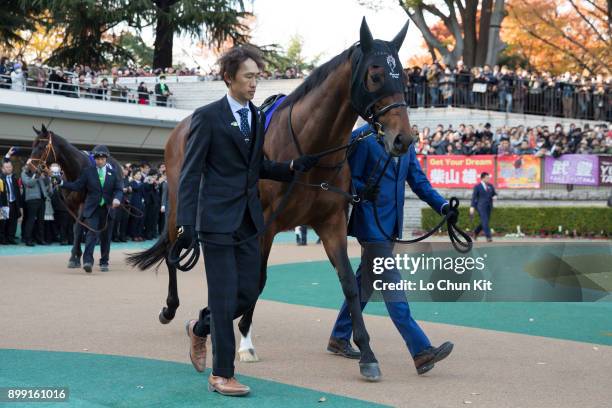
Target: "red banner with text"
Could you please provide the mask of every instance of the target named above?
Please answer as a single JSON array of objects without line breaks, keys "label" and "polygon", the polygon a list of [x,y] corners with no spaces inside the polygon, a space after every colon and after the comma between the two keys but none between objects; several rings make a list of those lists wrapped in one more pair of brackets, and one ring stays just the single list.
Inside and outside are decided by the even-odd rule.
[{"label": "red banner with text", "polygon": [[475,155],[471,156],[457,155],[451,156],[428,156],[426,160],[427,164],[427,176],[433,187],[444,188],[471,188],[479,182],[481,173],[486,172],[491,175],[490,183],[495,184],[494,175],[495,167],[495,155]]}]

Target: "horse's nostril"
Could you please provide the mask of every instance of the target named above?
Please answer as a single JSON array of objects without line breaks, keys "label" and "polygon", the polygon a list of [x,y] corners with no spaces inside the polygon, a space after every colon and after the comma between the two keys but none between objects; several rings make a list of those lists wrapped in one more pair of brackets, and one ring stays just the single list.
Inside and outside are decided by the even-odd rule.
[{"label": "horse's nostril", "polygon": [[395,149],[400,149],[403,147],[403,143],[401,139],[401,134],[398,134],[394,140],[393,144]]}]

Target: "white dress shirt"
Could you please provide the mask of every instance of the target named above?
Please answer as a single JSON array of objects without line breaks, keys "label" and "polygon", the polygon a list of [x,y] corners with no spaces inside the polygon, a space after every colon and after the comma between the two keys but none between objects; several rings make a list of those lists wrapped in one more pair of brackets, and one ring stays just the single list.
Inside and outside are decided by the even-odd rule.
[{"label": "white dress shirt", "polygon": [[249,126],[252,130],[252,117],[248,101],[247,101],[245,105],[242,105],[237,101],[228,93],[226,96],[229,103],[230,108],[238,125],[240,125],[241,119],[240,115],[238,111],[244,108],[249,109],[249,114],[247,118],[248,120]]}]

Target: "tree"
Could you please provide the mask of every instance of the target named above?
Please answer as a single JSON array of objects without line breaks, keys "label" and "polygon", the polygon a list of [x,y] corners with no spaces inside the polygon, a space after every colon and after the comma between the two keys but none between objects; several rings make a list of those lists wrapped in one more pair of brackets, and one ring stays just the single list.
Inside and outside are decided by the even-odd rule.
[{"label": "tree", "polygon": [[118,38],[118,44],[123,48],[130,53],[132,58],[121,61],[114,61],[121,65],[128,65],[132,62],[139,66],[152,66],[154,52],[153,48],[149,46],[138,36],[129,31],[123,31]]},{"label": "tree", "polygon": [[247,43],[249,39],[248,28],[242,20],[252,14],[244,11],[243,0],[149,0],[146,9],[142,10],[143,16],[151,24],[155,24],[155,38],[153,64],[154,68],[164,68],[172,66],[173,38],[175,34],[186,33],[199,38],[204,38],[208,44],[214,44],[218,47],[229,38],[234,45]]},{"label": "tree", "polygon": [[594,74],[609,70],[612,65],[612,46],[608,8],[611,2],[606,6],[605,1],[575,0],[564,1],[558,0],[510,0],[508,4],[508,16],[504,24],[502,36],[509,45],[509,54],[515,54],[527,60],[533,68],[550,71],[557,74],[566,71],[587,71]]},{"label": "tree", "polygon": [[120,45],[113,33],[113,29],[121,24],[126,22],[131,25],[142,25],[142,21],[136,12],[142,8],[144,0],[42,0],[33,0],[29,2],[47,10],[48,18],[44,19],[48,27],[56,27],[64,30],[64,40],[61,46],[56,49],[46,63],[52,65],[60,65],[71,66],[75,64],[82,64],[97,68],[103,67],[118,59],[132,59],[131,53]]},{"label": "tree", "polygon": [[[444,0],[446,15],[436,3],[417,0],[400,0],[400,5],[421,32],[429,48],[436,50],[442,57],[445,64],[455,65],[461,58],[467,66],[478,66],[495,63],[498,55],[502,48],[499,38],[499,28],[504,17],[504,0]],[[453,40],[453,48],[449,50],[449,46],[440,41],[430,30],[425,20],[425,12],[438,17],[442,22],[450,34]]]},{"label": "tree", "polygon": [[[499,30],[505,15],[504,0],[448,0],[440,1],[432,0],[428,1],[418,0],[399,0],[399,4],[421,32],[431,55],[439,54],[445,64],[454,65],[461,59],[468,66],[481,66],[486,63],[494,64],[503,46],[499,39]],[[427,15],[437,17],[443,24],[451,39],[450,43],[441,41],[430,28],[426,20]],[[380,1],[370,0],[357,0],[362,4],[375,8],[379,5]]]},{"label": "tree", "polygon": [[0,45],[0,53],[11,58],[23,57],[28,60],[36,58],[43,60],[47,60],[57,48],[61,46],[64,41],[64,33],[63,29],[50,27],[38,21],[34,23],[34,30],[19,30],[16,34],[23,40],[11,43],[11,47]]},{"label": "tree", "polygon": [[24,31],[36,29],[35,25],[38,20],[38,16],[42,10],[38,6],[22,0],[4,0],[0,7],[0,45],[4,46],[8,48],[12,48],[17,44],[22,44],[25,40],[21,35]]}]

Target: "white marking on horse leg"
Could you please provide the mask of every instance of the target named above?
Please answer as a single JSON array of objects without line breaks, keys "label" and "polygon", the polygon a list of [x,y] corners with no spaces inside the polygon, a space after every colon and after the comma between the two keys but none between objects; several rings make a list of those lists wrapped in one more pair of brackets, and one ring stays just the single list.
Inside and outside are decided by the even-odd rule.
[{"label": "white marking on horse leg", "polygon": [[254,347],[252,343],[252,339],[251,335],[252,331],[252,324],[248,332],[246,337],[244,337],[241,333],[241,338],[239,351],[242,351],[250,349],[254,349]]},{"label": "white marking on horse leg", "polygon": [[252,326],[251,326],[245,338],[241,333],[241,338],[240,347],[238,352],[239,356],[241,362],[258,362],[259,360],[252,342],[252,335],[251,337],[252,330]]}]

